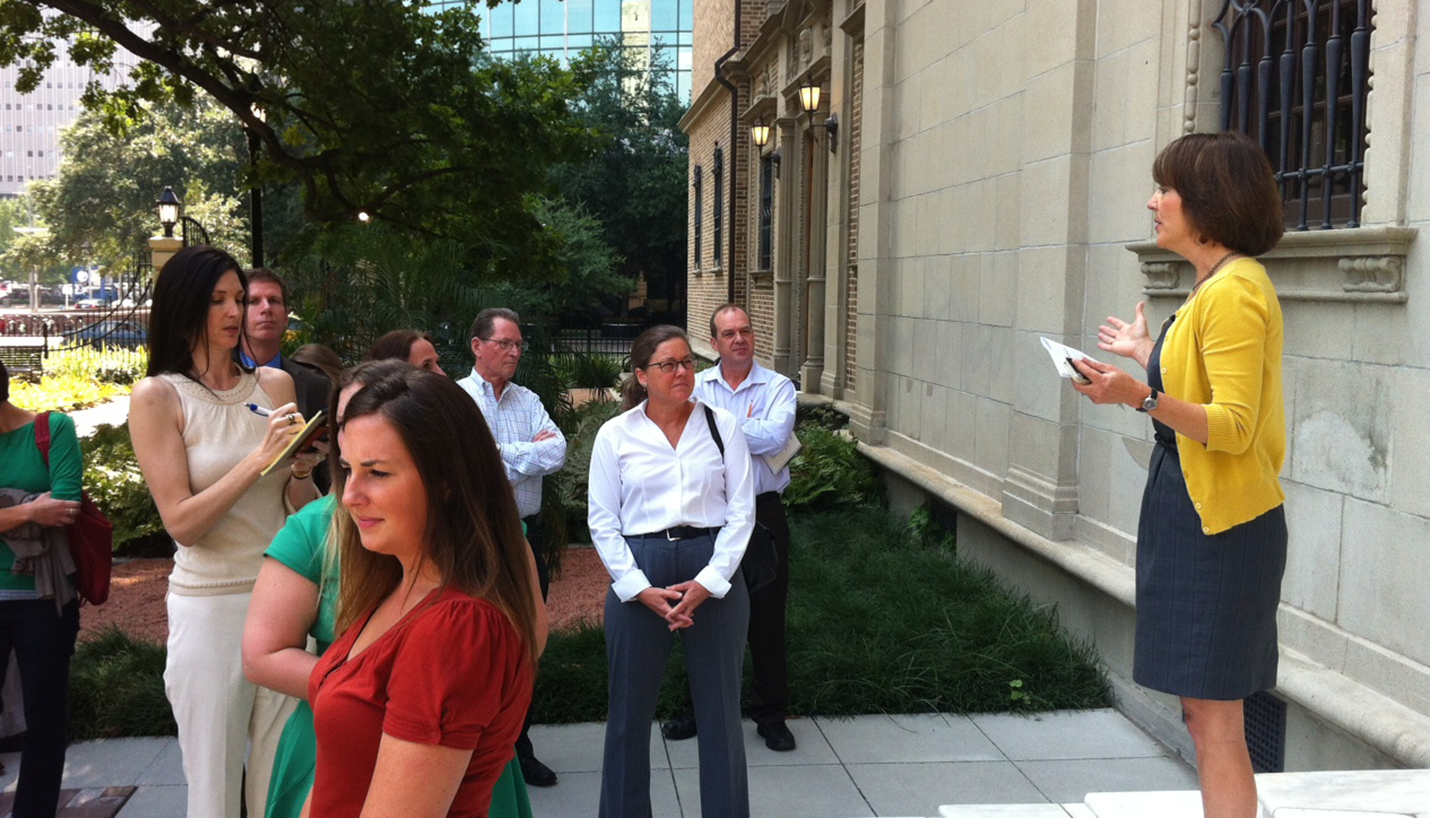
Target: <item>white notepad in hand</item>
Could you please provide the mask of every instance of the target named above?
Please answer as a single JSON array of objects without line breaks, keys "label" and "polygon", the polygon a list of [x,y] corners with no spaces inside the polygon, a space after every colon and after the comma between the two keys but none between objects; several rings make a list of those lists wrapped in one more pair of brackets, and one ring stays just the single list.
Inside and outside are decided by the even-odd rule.
[{"label": "white notepad in hand", "polygon": [[1086,384],[1091,382],[1075,369],[1072,364],[1072,360],[1081,360],[1096,361],[1091,357],[1076,349],[1051,340],[1045,337],[1041,337],[1041,343],[1048,352],[1060,377],[1069,379],[1079,383]]}]

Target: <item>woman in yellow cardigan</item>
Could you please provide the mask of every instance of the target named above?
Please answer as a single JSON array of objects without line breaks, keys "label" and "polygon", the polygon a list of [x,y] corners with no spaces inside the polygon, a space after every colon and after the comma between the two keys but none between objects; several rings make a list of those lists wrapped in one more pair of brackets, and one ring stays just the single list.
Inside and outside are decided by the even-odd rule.
[{"label": "woman in yellow cardigan", "polygon": [[1252,258],[1270,250],[1282,236],[1282,206],[1269,161],[1256,143],[1237,133],[1192,134],[1167,145],[1153,166],[1157,188],[1147,206],[1154,214],[1157,244],[1192,263],[1197,278],[1186,300],[1152,340],[1141,302],[1131,323],[1112,318],[1099,331],[1099,348],[1139,362],[1147,371],[1147,384],[1110,364],[1083,362],[1078,368],[1092,383],[1075,387],[1095,402],[1128,404],[1152,416],[1156,440],[1139,520],[1137,559],[1137,616],[1133,677],[1139,684],[1180,697],[1185,721],[1195,745],[1205,815],[1211,818],[1251,818],[1258,812],[1255,784],[1244,734],[1242,699],[1276,684],[1277,656],[1276,616],[1286,556],[1287,534],[1278,475],[1286,452],[1282,382],[1283,325],[1279,302],[1264,267]]}]

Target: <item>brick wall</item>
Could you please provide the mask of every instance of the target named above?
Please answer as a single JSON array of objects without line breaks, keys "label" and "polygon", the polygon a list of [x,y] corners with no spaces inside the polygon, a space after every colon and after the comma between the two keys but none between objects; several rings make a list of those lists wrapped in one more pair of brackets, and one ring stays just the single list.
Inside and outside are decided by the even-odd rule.
[{"label": "brick wall", "polygon": [[[708,336],[708,317],[715,308],[730,299],[730,272],[733,260],[734,301],[745,306],[765,344],[772,338],[772,293],[748,281],[749,261],[754,257],[749,238],[755,234],[749,216],[751,206],[758,207],[758,176],[751,173],[751,145],[747,128],[739,128],[732,146],[730,130],[731,117],[729,91],[715,80],[714,63],[733,46],[735,2],[741,5],[741,45],[753,42],[769,12],[767,0],[700,0],[695,6],[692,81],[696,99],[712,84],[720,91],[704,114],[689,125],[690,155],[691,216],[688,225],[688,306],[687,330],[699,339]],[[695,258],[693,180],[696,165],[703,167],[703,225],[700,258]],[[714,202],[713,157],[717,146],[723,151],[725,176],[723,202]],[[714,215],[717,205],[724,211],[720,264],[714,263]],[[750,102],[750,85],[745,81],[737,84],[741,110]],[[764,330],[756,319],[756,311],[762,311]]]},{"label": "brick wall", "polygon": [[858,255],[860,179],[862,140],[862,96],[864,76],[864,43],[862,37],[852,45],[852,76],[850,96],[850,124],[847,150],[850,150],[848,233],[847,311],[844,342],[846,350],[844,386],[852,391],[856,385],[857,359]]}]

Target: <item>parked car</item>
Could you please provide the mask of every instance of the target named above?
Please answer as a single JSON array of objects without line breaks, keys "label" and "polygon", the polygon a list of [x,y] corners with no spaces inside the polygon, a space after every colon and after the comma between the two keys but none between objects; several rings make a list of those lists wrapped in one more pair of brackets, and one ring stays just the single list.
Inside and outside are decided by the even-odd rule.
[{"label": "parked car", "polygon": [[98,309],[103,308],[108,304],[104,300],[96,298],[86,298],[75,302],[75,308],[80,309]]},{"label": "parked car", "polygon": [[75,343],[86,343],[95,347],[108,347],[137,348],[147,345],[147,328],[141,324],[130,321],[105,320],[78,330],[68,337]]}]

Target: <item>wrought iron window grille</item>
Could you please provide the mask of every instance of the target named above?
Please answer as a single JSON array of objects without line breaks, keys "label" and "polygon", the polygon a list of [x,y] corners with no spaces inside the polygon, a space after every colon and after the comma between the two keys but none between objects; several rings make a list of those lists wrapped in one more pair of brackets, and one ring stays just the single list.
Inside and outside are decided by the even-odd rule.
[{"label": "wrought iron window grille", "polygon": [[1358,227],[1365,189],[1364,158],[1368,140],[1366,104],[1370,83],[1371,0],[1226,0],[1212,25],[1222,36],[1225,56],[1221,78],[1221,129],[1242,131],[1258,141],[1270,157],[1285,203],[1288,228],[1307,231],[1315,221],[1318,228]]}]

